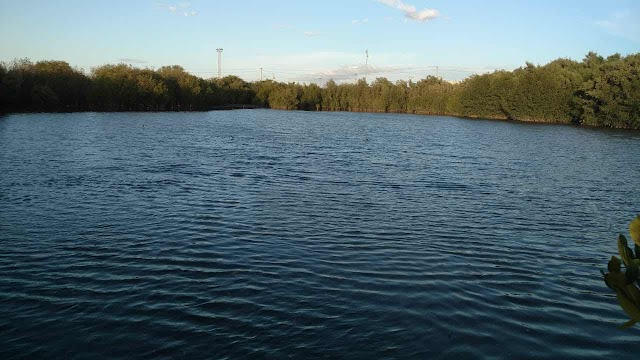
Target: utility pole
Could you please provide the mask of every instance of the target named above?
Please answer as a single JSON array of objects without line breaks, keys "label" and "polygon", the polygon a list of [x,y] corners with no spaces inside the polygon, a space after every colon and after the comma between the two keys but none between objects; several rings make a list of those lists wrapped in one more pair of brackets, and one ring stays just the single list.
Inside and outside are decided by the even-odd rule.
[{"label": "utility pole", "polygon": [[436,66],[436,77],[439,78],[439,66]]},{"label": "utility pole", "polygon": [[263,79],[263,69],[261,66],[260,71],[260,80],[262,83]]},{"label": "utility pole", "polygon": [[217,48],[216,50],[218,54],[218,70],[217,68],[218,74],[218,78],[221,78],[222,72],[222,53],[223,49],[221,48]]}]

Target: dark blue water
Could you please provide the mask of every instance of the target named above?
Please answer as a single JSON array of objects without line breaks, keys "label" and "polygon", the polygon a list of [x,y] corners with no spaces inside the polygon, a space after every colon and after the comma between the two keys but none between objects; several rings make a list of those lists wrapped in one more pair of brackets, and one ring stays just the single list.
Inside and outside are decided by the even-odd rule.
[{"label": "dark blue water", "polygon": [[635,358],[640,329],[617,330],[626,318],[598,273],[616,251],[616,239],[640,209],[640,133],[408,115],[285,112],[259,110],[199,113],[32,114],[0,117],[0,358],[296,358],[604,358]]}]

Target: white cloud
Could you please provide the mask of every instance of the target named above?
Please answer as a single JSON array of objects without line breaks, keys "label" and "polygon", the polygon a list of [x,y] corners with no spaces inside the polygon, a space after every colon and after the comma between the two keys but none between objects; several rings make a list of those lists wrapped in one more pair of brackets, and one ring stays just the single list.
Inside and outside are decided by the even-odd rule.
[{"label": "white cloud", "polygon": [[172,13],[173,13],[187,17],[196,16],[198,12],[190,10],[191,4],[190,2],[179,2],[176,4],[172,4],[158,3],[154,4],[159,8],[167,10]]},{"label": "white cloud", "polygon": [[422,22],[435,19],[440,15],[437,9],[427,9],[419,10],[414,6],[405,3],[400,0],[375,0],[380,3],[399,10],[403,12],[406,18],[412,20]]},{"label": "white cloud", "polygon": [[133,64],[147,64],[148,62],[144,60],[133,58],[122,58],[118,59],[119,62]]},{"label": "white cloud", "polygon": [[304,36],[311,37],[316,37],[321,35],[321,33],[313,31],[304,31],[303,34]]},{"label": "white cloud", "polygon": [[596,21],[595,25],[612,35],[624,38],[636,42],[640,42],[640,24],[637,20],[637,17],[628,10],[613,13],[605,20]]},{"label": "white cloud", "polygon": [[317,79],[329,80],[331,79],[337,82],[347,82],[366,77],[369,82],[370,82],[376,79],[374,78],[387,76],[398,73],[408,72],[415,69],[415,66],[399,65],[394,65],[378,66],[372,65],[359,64],[355,65],[344,65],[330,69],[322,70],[306,76],[301,80],[306,81],[313,81]]},{"label": "white cloud", "polygon": [[283,30],[290,30],[295,28],[294,26],[286,24],[276,24],[272,26],[274,29]]},{"label": "white cloud", "polygon": [[[264,68],[264,76],[270,78],[275,77],[276,81],[319,82],[325,82],[332,78],[337,82],[353,82],[355,77],[360,78],[366,75],[368,82],[382,76],[394,81],[401,78],[407,79],[413,72],[409,70],[419,61],[416,54],[408,52],[385,52],[369,51],[370,56],[368,66],[365,71],[365,55],[364,48],[358,51],[348,52],[330,50],[294,53],[273,53],[269,50],[262,50],[253,56],[245,56],[234,58],[227,57],[227,64],[233,63],[233,69],[226,69],[231,73],[237,72],[248,80],[260,79],[259,68]],[[259,69],[253,72],[242,71],[248,69]]]},{"label": "white cloud", "polygon": [[362,19],[355,19],[351,21],[352,25],[358,25],[368,23],[368,19],[366,18]]}]

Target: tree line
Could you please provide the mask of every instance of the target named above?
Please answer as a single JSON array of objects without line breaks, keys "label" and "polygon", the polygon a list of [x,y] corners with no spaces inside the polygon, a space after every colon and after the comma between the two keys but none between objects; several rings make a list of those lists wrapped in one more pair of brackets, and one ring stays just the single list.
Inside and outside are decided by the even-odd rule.
[{"label": "tree line", "polygon": [[9,64],[0,64],[0,112],[41,111],[174,111],[215,109],[226,105],[241,104],[289,110],[382,112],[447,115],[540,122],[572,123],[596,126],[635,129],[640,129],[640,54],[624,56],[617,54],[605,58],[591,51],[582,61],[558,59],[541,66],[529,63],[512,71],[501,71],[473,76],[454,84],[437,77],[429,76],[416,82],[400,80],[393,82],[381,77],[369,83],[363,78],[353,83],[338,84],[331,79],[324,85],[276,82],[271,80],[247,82],[236,76],[211,79],[204,79],[188,73],[180,66],[165,66],[156,70],[135,68],[126,64],[106,65],[95,68],[88,74],[62,61],[41,61],[33,63],[27,59],[16,60]]}]

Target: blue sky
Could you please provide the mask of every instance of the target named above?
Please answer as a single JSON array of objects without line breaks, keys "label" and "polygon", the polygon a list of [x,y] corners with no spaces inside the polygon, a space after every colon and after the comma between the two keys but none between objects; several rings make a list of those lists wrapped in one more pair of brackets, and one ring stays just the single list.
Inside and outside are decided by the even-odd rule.
[{"label": "blue sky", "polygon": [[[216,48],[223,48],[223,74],[236,74],[247,80],[259,80],[261,67],[264,77],[282,81],[323,82],[331,78],[345,82],[366,75],[369,81],[380,75],[392,79],[417,79],[436,72],[446,79],[457,80],[478,72],[516,68],[528,61],[541,65],[560,56],[580,60],[590,50],[606,55],[618,52],[624,54],[640,52],[640,0],[591,1],[587,0],[486,1],[470,0],[425,1],[421,0],[260,1],[246,0],[227,1],[81,0],[0,0],[0,62],[26,57],[34,61],[46,59],[63,60],[86,70],[102,64],[125,62],[135,66],[155,68],[164,65],[180,64],[194,74],[207,78],[215,76],[217,67]],[[369,52],[368,66],[364,67],[367,48]]]}]

